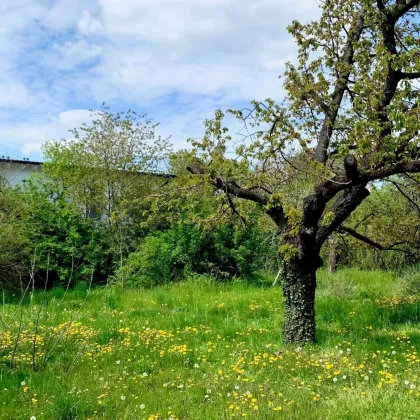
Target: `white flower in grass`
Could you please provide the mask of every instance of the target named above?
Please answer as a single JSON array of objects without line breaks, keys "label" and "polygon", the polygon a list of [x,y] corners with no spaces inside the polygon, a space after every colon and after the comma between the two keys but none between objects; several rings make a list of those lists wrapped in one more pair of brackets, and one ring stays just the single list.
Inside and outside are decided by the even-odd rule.
[{"label": "white flower in grass", "polygon": [[392,350],[392,355],[395,355],[396,353],[395,349],[393,352]]},{"label": "white flower in grass", "polygon": [[141,410],[144,410],[145,408],[145,404],[142,404],[139,406]]},{"label": "white flower in grass", "polygon": [[24,382],[23,380],[21,383],[21,386],[25,386],[26,384],[25,380]]},{"label": "white flower in grass", "polygon": [[31,416],[30,419],[31,420],[36,420],[36,417],[35,416]]},{"label": "white flower in grass", "polygon": [[345,376],[344,374],[342,377],[343,380],[346,380],[347,378],[346,374]]},{"label": "white flower in grass", "polygon": [[364,378],[364,380],[367,380],[365,381],[369,380],[369,376],[366,375]]},{"label": "white flower in grass", "polygon": [[123,395],[120,397],[122,401],[123,401],[127,398]]},{"label": "white flower in grass", "polygon": [[411,384],[410,387],[410,389],[414,390],[416,387],[416,385],[415,384]]},{"label": "white flower in grass", "polygon": [[199,368],[199,366],[196,362],[194,365],[194,368]]},{"label": "white flower in grass", "polygon": [[335,376],[333,379],[333,382],[337,382],[338,380]]},{"label": "white flower in grass", "polygon": [[240,387],[237,385],[236,384],[234,388],[236,389],[234,390],[239,390]]},{"label": "white flower in grass", "polygon": [[116,363],[118,365],[122,362],[119,360],[117,360]]},{"label": "white flower in grass", "polygon": [[146,373],[145,371],[143,374],[143,377],[147,377],[148,375],[147,371]]},{"label": "white flower in grass", "polygon": [[409,385],[409,381],[407,380],[405,380],[404,383],[405,385]]},{"label": "white flower in grass", "polygon": [[207,394],[211,394],[212,390],[211,392],[211,389],[207,389]]}]

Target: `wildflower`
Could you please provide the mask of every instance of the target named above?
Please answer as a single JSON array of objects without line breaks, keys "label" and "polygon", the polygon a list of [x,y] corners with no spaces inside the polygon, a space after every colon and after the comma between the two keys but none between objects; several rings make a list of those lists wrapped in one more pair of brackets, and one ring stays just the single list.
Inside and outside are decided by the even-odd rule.
[{"label": "wildflower", "polygon": [[333,382],[337,382],[338,380],[335,376],[333,379]]},{"label": "wildflower", "polygon": [[121,363],[120,360],[117,360],[116,363],[118,365]]},{"label": "wildflower", "polygon": [[405,385],[409,385],[409,381],[407,380],[405,380],[404,383]]},{"label": "wildflower", "polygon": [[343,380],[346,380],[347,378],[346,374],[345,376],[344,374],[342,377]]},{"label": "wildflower", "polygon": [[31,416],[30,419],[31,420],[36,420],[36,417],[35,416]]},{"label": "wildflower", "polygon": [[164,383],[163,386],[163,387],[167,387],[168,385],[168,383]]},{"label": "wildflower", "polygon": [[369,380],[369,376],[366,375],[364,378],[364,380],[367,380],[365,381]]},{"label": "wildflower", "polygon": [[199,368],[199,366],[196,362],[194,365],[194,368]]},{"label": "wildflower", "polygon": [[239,390],[240,387],[237,385],[236,384],[234,388],[236,389],[234,390]]},{"label": "wildflower", "polygon": [[145,408],[145,404],[142,404],[139,406],[141,410],[144,410]]},{"label": "wildflower", "polygon": [[144,372],[143,375],[143,377],[147,377],[148,376],[147,372]]},{"label": "wildflower", "polygon": [[212,390],[211,392],[211,389],[207,389],[207,394],[211,394]]},{"label": "wildflower", "polygon": [[23,380],[21,383],[21,386],[25,386],[26,384],[25,380],[24,382]]},{"label": "wildflower", "polygon": [[231,397],[231,393],[227,393],[227,396],[228,398]]},{"label": "wildflower", "polygon": [[416,387],[416,385],[415,384],[411,384],[410,387],[410,389],[414,390]]},{"label": "wildflower", "polygon": [[123,401],[127,398],[123,395],[120,397],[122,401]]},{"label": "wildflower", "polygon": [[392,355],[395,355],[396,353],[395,349],[393,352],[392,350]]}]

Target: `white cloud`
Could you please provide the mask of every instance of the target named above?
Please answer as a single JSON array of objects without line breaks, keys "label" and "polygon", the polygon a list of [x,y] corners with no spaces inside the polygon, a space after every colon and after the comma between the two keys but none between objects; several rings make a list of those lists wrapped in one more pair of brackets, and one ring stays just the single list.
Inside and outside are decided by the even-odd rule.
[{"label": "white cloud", "polygon": [[[278,98],[282,97],[282,86],[277,76],[282,73],[285,63],[295,58],[295,46],[285,28],[295,18],[305,21],[316,17],[318,13],[315,0],[33,0],[1,0],[0,11],[4,19],[0,34],[0,124],[4,136],[17,144],[24,151],[38,150],[41,143],[47,139],[61,136],[88,117],[83,108],[96,108],[104,99],[115,109],[133,108],[149,114],[162,122],[161,131],[165,134],[173,134],[178,146],[185,145],[185,138],[198,135],[202,129],[202,121],[213,114],[214,109],[230,107],[251,99]],[[16,123],[16,109],[28,110],[23,122]]]},{"label": "white cloud", "polygon": [[73,135],[69,134],[69,129],[80,127],[83,122],[89,123],[91,112],[87,110],[79,109],[74,110],[68,110],[60,113],[56,116],[37,122],[28,121],[13,125],[3,124],[0,123],[0,131],[2,134],[2,138],[0,141],[0,146],[6,151],[8,148],[19,149],[22,153],[24,157],[33,153],[39,153],[43,144],[49,140],[56,139],[69,138]]},{"label": "white cloud", "polygon": [[86,35],[91,35],[99,33],[103,28],[101,22],[97,19],[92,16],[89,11],[85,9],[86,10],[83,10],[82,16],[78,22],[77,25],[79,30],[81,34]]}]

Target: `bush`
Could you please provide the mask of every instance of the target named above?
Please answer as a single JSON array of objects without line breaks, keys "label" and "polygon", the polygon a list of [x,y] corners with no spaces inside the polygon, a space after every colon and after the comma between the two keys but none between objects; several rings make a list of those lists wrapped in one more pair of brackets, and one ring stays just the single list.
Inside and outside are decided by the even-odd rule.
[{"label": "bush", "polygon": [[147,237],[139,247],[137,251],[129,256],[122,268],[118,272],[118,278],[130,286],[152,287],[156,285],[179,280],[193,274],[207,274],[219,280],[227,280],[237,277],[249,277],[261,268],[263,258],[271,253],[275,261],[275,247],[269,245],[263,233],[250,226],[244,227],[239,227],[232,223],[208,230],[199,227],[188,223],[181,223],[164,232],[157,235]]}]

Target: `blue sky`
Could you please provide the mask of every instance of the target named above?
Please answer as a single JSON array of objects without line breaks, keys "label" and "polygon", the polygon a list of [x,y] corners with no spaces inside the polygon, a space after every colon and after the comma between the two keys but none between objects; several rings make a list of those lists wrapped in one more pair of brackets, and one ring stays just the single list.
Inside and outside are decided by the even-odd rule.
[{"label": "blue sky", "polygon": [[252,99],[282,98],[282,86],[277,76],[283,72],[285,62],[294,60],[296,50],[292,39],[286,31],[286,26],[294,19],[305,21],[316,18],[319,12],[314,0],[1,0],[0,10],[3,20],[0,32],[0,155],[21,158],[42,159],[41,144],[48,140],[68,137],[68,130],[89,121],[89,109],[98,109],[104,100],[114,111],[132,109],[147,114],[161,123],[159,131],[164,136],[172,135],[175,148],[187,147],[186,138],[201,136],[204,118],[210,118],[216,108],[240,107]]}]

